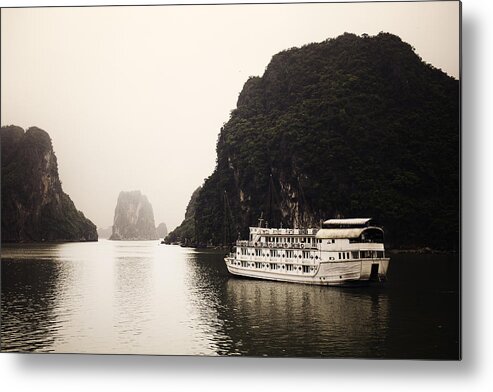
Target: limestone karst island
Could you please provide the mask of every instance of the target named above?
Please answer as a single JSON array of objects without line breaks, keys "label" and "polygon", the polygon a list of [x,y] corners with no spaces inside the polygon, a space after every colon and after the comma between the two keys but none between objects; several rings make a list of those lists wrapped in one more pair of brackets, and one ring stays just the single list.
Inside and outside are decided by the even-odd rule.
[{"label": "limestone karst island", "polygon": [[[192,195],[183,223],[169,234],[166,241],[200,245],[216,245],[249,235],[249,229],[263,212],[272,227],[319,226],[320,220],[338,216],[351,217],[370,216],[385,226],[386,241],[391,248],[417,249],[429,247],[433,249],[456,250],[459,245],[459,147],[459,81],[422,60],[410,45],[394,34],[382,33],[375,36],[360,36],[346,33],[336,38],[286,50],[274,55],[262,76],[248,78],[238,98],[237,105],[219,133],[217,144],[217,164],[214,171]],[[226,190],[231,209],[225,209],[224,194]],[[274,195],[274,203],[268,202],[269,193]]]},{"label": "limestone karst island", "polygon": [[110,240],[156,240],[158,237],[154,221],[154,217],[152,205],[148,200],[146,196],[139,191],[131,191],[125,192],[120,192],[115,210],[114,221]]},{"label": "limestone karst island", "polygon": [[25,131],[17,126],[6,126],[1,128],[0,134],[1,142],[1,171],[2,177],[1,196],[2,200],[1,211],[1,242],[78,241],[98,241],[96,226],[77,209],[69,196],[63,191],[58,172],[57,158],[53,150],[51,139],[47,132],[36,127],[32,127]]}]

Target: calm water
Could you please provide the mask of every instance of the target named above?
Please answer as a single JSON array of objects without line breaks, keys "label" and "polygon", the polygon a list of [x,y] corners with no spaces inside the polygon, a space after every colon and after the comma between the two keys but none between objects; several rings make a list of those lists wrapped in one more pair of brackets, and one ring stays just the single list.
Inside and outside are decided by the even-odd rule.
[{"label": "calm water", "polygon": [[1,337],[2,351],[167,354],[340,357],[419,358],[459,358],[459,260],[457,255],[396,255],[392,257],[387,283],[384,287],[334,288],[236,278],[229,275],[222,259],[223,253],[160,245],[155,242],[114,242],[102,240],[97,243],[79,243],[3,246],[1,265]]}]

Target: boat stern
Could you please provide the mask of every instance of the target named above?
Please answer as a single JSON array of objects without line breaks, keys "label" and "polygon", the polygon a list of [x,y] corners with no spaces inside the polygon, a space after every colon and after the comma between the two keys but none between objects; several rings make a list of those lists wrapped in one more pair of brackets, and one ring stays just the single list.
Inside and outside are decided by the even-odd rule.
[{"label": "boat stern", "polygon": [[380,281],[385,281],[387,276],[388,266],[389,266],[390,258],[380,258],[376,259],[367,259],[361,261],[361,271],[360,278],[361,280]]}]

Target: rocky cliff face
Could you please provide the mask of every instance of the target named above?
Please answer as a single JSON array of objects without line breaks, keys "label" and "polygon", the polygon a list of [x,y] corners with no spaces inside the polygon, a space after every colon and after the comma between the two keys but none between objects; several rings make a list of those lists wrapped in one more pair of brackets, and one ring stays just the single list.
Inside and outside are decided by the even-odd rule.
[{"label": "rocky cliff face", "polygon": [[186,209],[184,221],[180,225],[167,235],[164,241],[168,244],[176,243],[177,242],[187,246],[198,245],[195,232],[195,214],[197,201],[201,190],[201,186],[193,192],[189,202]]},{"label": "rocky cliff face", "polygon": [[162,223],[159,224],[156,229],[156,233],[159,238],[164,238],[167,236],[168,232],[168,230],[166,224],[162,222]]},{"label": "rocky cliff face", "polygon": [[156,231],[152,206],[145,195],[138,191],[132,191],[126,192],[122,191],[119,195],[115,211],[112,235],[109,240],[154,240],[158,238]]},{"label": "rocky cliff face", "polygon": [[70,197],[64,193],[59,179],[57,162],[48,133],[36,127],[29,128],[25,133],[22,128],[15,126],[1,127],[0,135],[1,145],[1,172],[2,176],[1,191],[2,200],[1,215],[2,220],[1,227],[2,242],[69,241],[97,241],[98,237],[95,225],[76,209]]},{"label": "rocky cliff face", "polygon": [[[371,216],[385,227],[388,246],[409,248],[422,247],[457,249],[459,242],[459,82],[441,71],[423,62],[410,45],[394,35],[383,33],[373,37],[346,34],[334,39],[290,49],[274,55],[263,76],[250,78],[245,84],[229,120],[220,131],[217,144],[217,165],[211,176],[206,179],[197,200],[193,226],[197,243],[225,243],[225,233],[239,233],[246,239],[249,226],[254,225],[262,212],[270,225],[283,227],[318,225],[319,220],[339,216],[346,217]],[[230,212],[225,207],[225,190],[229,200]]]}]

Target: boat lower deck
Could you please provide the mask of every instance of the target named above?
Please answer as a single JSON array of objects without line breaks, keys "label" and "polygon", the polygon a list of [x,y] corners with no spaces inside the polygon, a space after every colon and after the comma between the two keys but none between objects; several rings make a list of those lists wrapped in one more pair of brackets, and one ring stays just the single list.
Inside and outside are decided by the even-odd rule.
[{"label": "boat lower deck", "polygon": [[345,285],[360,281],[371,281],[369,280],[381,281],[385,280],[386,275],[389,262],[389,258],[369,259],[362,259],[355,261],[333,262],[321,262],[314,265],[271,263],[255,263],[243,262],[228,256],[225,260],[229,272],[235,275],[244,276],[254,278],[290,282],[321,285]]}]

